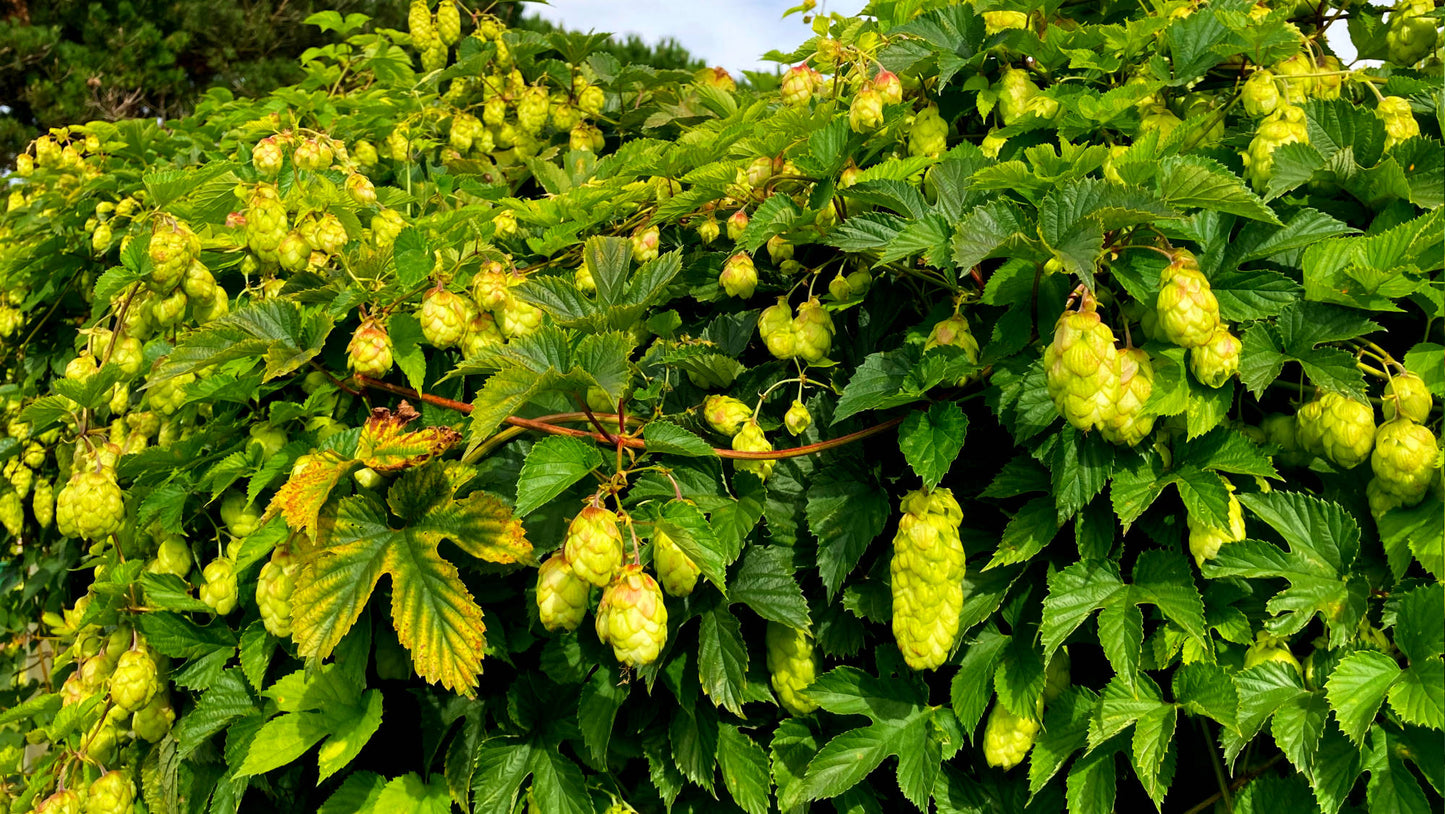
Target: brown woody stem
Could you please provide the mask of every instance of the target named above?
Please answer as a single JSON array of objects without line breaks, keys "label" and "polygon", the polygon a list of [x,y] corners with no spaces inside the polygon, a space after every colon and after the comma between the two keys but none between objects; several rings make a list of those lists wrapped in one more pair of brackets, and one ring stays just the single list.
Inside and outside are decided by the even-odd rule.
[{"label": "brown woody stem", "polygon": [[[574,412],[544,416],[534,419],[509,416],[503,421],[511,426],[552,434],[592,440],[599,443],[646,451],[646,443],[640,439],[557,426],[563,423],[589,420],[588,413]],[[752,452],[713,447],[714,454],[723,458],[745,460],[775,460],[806,456],[842,446],[882,433],[902,423],[906,416],[899,416],[867,428],[832,439],[803,446],[766,452]],[[470,404],[418,391],[411,388],[392,384],[361,374],[355,374],[352,379],[361,387],[381,390],[468,414],[473,410]],[[631,422],[634,418],[602,413],[592,415],[593,420],[616,422],[620,419]]]}]

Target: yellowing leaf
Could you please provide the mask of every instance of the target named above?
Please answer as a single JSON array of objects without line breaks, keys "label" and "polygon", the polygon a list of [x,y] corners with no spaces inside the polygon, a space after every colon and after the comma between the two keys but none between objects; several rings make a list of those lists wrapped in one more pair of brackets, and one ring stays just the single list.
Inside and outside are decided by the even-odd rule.
[{"label": "yellowing leaf", "polygon": [[331,454],[315,456],[311,462],[299,471],[295,471],[272,498],[265,515],[268,519],[279,513],[292,529],[305,531],[313,540],[318,534],[319,515],[334,487],[357,463],[352,460],[339,460]]},{"label": "yellowing leaf", "polygon": [[356,458],[366,466],[380,472],[390,473],[422,464],[432,457],[442,453],[461,440],[460,434],[449,427],[439,426],[408,432],[404,428],[421,416],[404,400],[395,413],[385,408],[375,408],[364,426],[357,445]]}]

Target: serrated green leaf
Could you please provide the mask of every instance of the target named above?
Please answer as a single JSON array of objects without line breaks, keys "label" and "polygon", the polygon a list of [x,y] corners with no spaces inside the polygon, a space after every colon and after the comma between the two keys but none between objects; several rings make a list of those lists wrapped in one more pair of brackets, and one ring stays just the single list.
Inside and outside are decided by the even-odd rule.
[{"label": "serrated green leaf", "polygon": [[719,731],[719,764],[725,785],[735,802],[749,814],[767,814],[770,806],[771,786],[768,756],[757,743],[734,726],[724,725]]},{"label": "serrated green leaf", "polygon": [[550,436],[537,443],[527,455],[517,482],[517,499],[514,511],[518,517],[524,517],[552,500],[593,471],[603,466],[603,459],[595,444],[564,436]]},{"label": "serrated green leaf", "polygon": [[1402,671],[1391,657],[1377,651],[1361,650],[1344,657],[1334,669],[1326,685],[1328,699],[1344,734],[1357,744],[1362,742],[1379,709],[1391,687],[1400,677]]},{"label": "serrated green leaf", "polygon": [[909,464],[922,480],[926,488],[934,488],[948,472],[963,446],[969,423],[958,404],[951,402],[934,403],[927,411],[916,411],[910,414],[899,428],[899,446]]}]

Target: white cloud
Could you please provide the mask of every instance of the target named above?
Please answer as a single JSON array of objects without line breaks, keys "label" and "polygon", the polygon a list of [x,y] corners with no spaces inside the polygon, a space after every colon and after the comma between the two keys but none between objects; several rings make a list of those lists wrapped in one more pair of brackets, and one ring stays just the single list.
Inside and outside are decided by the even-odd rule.
[{"label": "white cloud", "polygon": [[[573,30],[607,32],[619,35],[635,34],[652,45],[670,36],[695,55],[711,65],[720,65],[733,72],[743,70],[774,71],[778,64],[761,60],[761,55],[773,49],[790,51],[812,34],[798,14],[783,20],[781,14],[800,0],[624,0],[551,0],[550,4],[526,3],[526,10]],[[864,0],[836,0],[819,4],[820,8],[852,15],[865,6]]]}]

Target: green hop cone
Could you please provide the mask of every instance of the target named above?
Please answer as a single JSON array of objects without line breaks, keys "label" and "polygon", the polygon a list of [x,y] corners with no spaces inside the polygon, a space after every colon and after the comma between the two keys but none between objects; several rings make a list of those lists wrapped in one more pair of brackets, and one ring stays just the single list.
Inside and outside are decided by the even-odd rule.
[{"label": "green hop cone", "polygon": [[1233,485],[1226,483],[1228,490],[1228,499],[1227,512],[1229,527],[1224,529],[1213,526],[1191,513],[1187,514],[1188,536],[1188,546],[1198,565],[1202,567],[1205,561],[1213,559],[1224,544],[1243,540],[1246,532],[1241,505],[1235,496]]},{"label": "green hop cone", "polygon": [[222,556],[213,560],[204,567],[202,574],[204,582],[199,589],[199,599],[218,615],[227,615],[236,608],[238,597],[238,589],[234,563],[232,559]]},{"label": "green hop cone", "polygon": [[1434,47],[1439,36],[1436,20],[1425,16],[1433,10],[1434,6],[1431,0],[1400,0],[1391,12],[1386,34],[1386,40],[1390,61],[1405,66],[1412,66],[1428,55]]},{"label": "green hop cone", "polygon": [[1253,72],[1243,86],[1241,100],[1247,113],[1256,118],[1270,115],[1275,112],[1281,102],[1279,90],[1273,72],[1262,68]]},{"label": "green hop cone", "polygon": [[514,338],[530,334],[541,325],[544,312],[540,309],[509,294],[505,299],[500,309],[500,319],[499,326],[502,334],[508,338]]},{"label": "green hop cone", "polygon": [[571,631],[577,629],[583,620],[588,606],[590,591],[589,584],[577,576],[564,551],[558,550],[539,567],[535,594],[541,624],[549,631]]},{"label": "green hop cone", "polygon": [[42,800],[34,810],[34,814],[85,814],[80,796],[72,790],[67,789],[58,791]]},{"label": "green hop cone", "polygon": [[1302,671],[1302,667],[1297,659],[1288,648],[1287,642],[1262,630],[1257,636],[1255,642],[1246,651],[1244,661],[1244,669],[1248,669],[1267,662],[1278,662],[1291,665],[1297,671]]},{"label": "green hop cone", "polygon": [[293,612],[291,601],[296,573],[300,565],[293,554],[281,548],[276,548],[271,557],[261,568],[256,587],[256,599],[261,618],[266,630],[276,637],[284,639],[291,635]]},{"label": "green hop cone", "polygon": [[1242,342],[1227,329],[1220,326],[1215,332],[1212,338],[1204,345],[1190,348],[1189,355],[1190,367],[1197,379],[1208,387],[1217,389],[1238,373],[1242,348]]},{"label": "green hop cone", "polygon": [[738,252],[728,258],[719,276],[719,284],[729,296],[744,299],[751,297],[755,290],[758,282],[758,275],[753,261],[745,252]]},{"label": "green hop cone", "polygon": [[138,737],[150,743],[158,742],[166,736],[175,720],[176,715],[168,693],[165,689],[160,689],[146,706],[136,711],[132,717],[131,727]]},{"label": "green hop cone", "polygon": [[261,260],[275,263],[278,259],[277,250],[289,231],[287,212],[275,187],[263,184],[256,189],[251,198],[246,213],[246,234],[248,247]]},{"label": "green hop cone", "polygon": [[654,225],[639,229],[631,236],[630,242],[634,261],[640,264],[655,260],[659,255],[660,235],[659,228]]},{"label": "green hop cone", "polygon": [[1160,286],[1155,305],[1159,329],[1168,340],[1182,347],[1190,348],[1201,347],[1213,340],[1220,326],[1219,305],[1207,279],[1203,276],[1193,255],[1186,250],[1177,249],[1173,260],[1161,273]]},{"label": "green hop cone", "polygon": [[599,605],[596,622],[597,635],[603,643],[611,645],[614,655],[619,662],[630,667],[640,667],[651,663],[658,658],[667,638],[667,613],[662,592],[656,581],[636,564],[625,565],[604,592]]},{"label": "green hop cone", "polygon": [[664,531],[656,530],[653,536],[653,565],[663,588],[668,594],[677,597],[689,596],[695,588],[700,574],[700,568]]},{"label": "green hop cone", "polygon": [[31,497],[32,512],[38,525],[43,529],[49,528],[54,517],[55,509],[55,500],[51,482],[46,479],[38,479],[33,486]]},{"label": "green hop cone", "polygon": [[1403,418],[1397,418],[1380,426],[1376,434],[1371,462],[1376,479],[1383,490],[1399,498],[1403,506],[1413,506],[1423,499],[1435,474],[1440,455],[1439,444],[1433,433],[1426,427]]},{"label": "green hop cone", "polygon": [[408,28],[413,45],[420,51],[430,47],[433,41],[437,40],[437,34],[431,13],[425,0],[413,0],[409,6],[408,21]]},{"label": "green hop cone", "polygon": [[1044,359],[1048,390],[1058,410],[1070,424],[1082,431],[1109,426],[1115,419],[1120,398],[1120,363],[1112,332],[1099,318],[1094,297],[1086,293],[1079,312],[1065,311],[1058,320],[1052,342],[1046,347]]},{"label": "green hop cone", "polygon": [[259,508],[247,500],[243,492],[232,491],[223,499],[220,510],[221,517],[231,536],[237,539],[242,539],[253,533],[260,527],[263,516]]},{"label": "green hop cone", "polygon": [[7,490],[0,497],[0,527],[3,527],[12,539],[18,540],[23,530],[24,520],[24,514],[23,503],[20,495],[13,491]]},{"label": "green hop cone", "polygon": [[1423,379],[1415,373],[1408,372],[1395,375],[1385,385],[1382,402],[1382,412],[1387,420],[1395,418],[1397,413],[1410,421],[1422,424],[1426,422],[1433,407],[1433,398]]},{"label": "green hop cone", "polygon": [[766,635],[767,665],[770,673],[771,683],[782,706],[793,715],[806,715],[816,710],[819,706],[805,695],[805,691],[816,679],[821,664],[810,635],[786,625],[771,621],[767,624]]},{"label": "green hop cone", "polygon": [[599,587],[607,586],[624,562],[624,541],[618,525],[619,519],[616,513],[594,503],[583,508],[570,523],[564,542],[565,557],[578,577],[586,582]]},{"label": "green hop cone", "polygon": [[1421,131],[1409,101],[1399,96],[1388,96],[1380,99],[1375,111],[1384,124],[1386,132],[1385,150],[1390,150],[1398,143],[1419,136]]},{"label": "green hop cone", "polygon": [[540,132],[547,123],[549,108],[549,101],[547,91],[539,87],[528,87],[517,103],[517,122],[521,129],[527,133],[536,134]]},{"label": "green hop cone", "polygon": [[1252,141],[1242,157],[1245,168],[1245,175],[1250,179],[1256,190],[1265,190],[1273,173],[1273,154],[1279,147],[1293,143],[1308,143],[1308,133],[1303,109],[1292,105],[1282,105],[1275,113],[1261,122]]},{"label": "green hop cone", "polygon": [[461,38],[461,15],[454,0],[441,0],[438,5],[436,13],[436,33],[442,43],[449,46],[454,44]]},{"label": "green hop cone", "polygon": [[469,322],[460,343],[460,347],[464,358],[468,360],[474,360],[483,356],[490,348],[501,344],[505,341],[493,315],[489,313],[477,313]]},{"label": "green hop cone", "polygon": [[61,529],[74,529],[75,535],[87,540],[100,540],[119,530],[125,518],[124,496],[117,484],[112,469],[76,471],[56,498],[56,515]]},{"label": "green hop cone", "polygon": [[171,535],[162,540],[158,546],[154,559],[148,564],[146,570],[151,573],[166,574],[171,574],[184,579],[191,569],[191,552],[189,546],[184,537],[177,535]]},{"label": "green hop cone", "polygon": [[393,354],[391,340],[384,327],[376,319],[367,319],[359,326],[348,345],[348,367],[357,373],[374,377],[383,377],[393,367]]},{"label": "green hop cone", "polygon": [[962,581],[966,571],[965,554],[959,533],[963,512],[949,490],[940,488],[932,491],[917,490],[906,495],[901,502],[903,511],[893,543],[894,548],[891,563],[892,585],[892,627],[896,641],[908,666],[915,670],[935,669],[944,663],[953,647],[958,631],[958,619],[964,597]]},{"label": "green hop cone", "polygon": [[310,259],[311,248],[303,236],[297,231],[292,230],[282,239],[276,250],[279,264],[283,269],[293,272],[305,271]]},{"label": "green hop cone", "polygon": [[[970,363],[977,364],[979,357],[979,346],[966,317],[956,311],[953,315],[940,321],[933,326],[925,342],[924,349],[928,350],[937,347],[952,347],[959,348]],[[966,377],[953,383],[959,386],[967,383],[972,377]]]},{"label": "green hop cone", "polygon": [[[735,451],[758,452],[770,452],[774,449],[757,422],[750,417],[733,437],[731,446]],[[738,471],[747,471],[755,473],[761,480],[766,481],[776,466],[776,460],[760,460],[738,459],[735,464]]]},{"label": "green hop cone", "polygon": [[1321,441],[1324,455],[1342,469],[1350,469],[1364,462],[1370,455],[1376,430],[1373,411],[1369,404],[1334,393],[1327,393],[1321,400]]},{"label": "green hop cone", "polygon": [[830,315],[818,298],[814,297],[798,306],[796,315],[793,319],[793,332],[796,336],[795,351],[796,356],[811,364],[823,361],[831,349],[835,329]]},{"label": "green hop cone", "polygon": [[910,129],[908,147],[910,155],[935,157],[943,153],[947,148],[948,125],[940,115],[936,105],[930,104],[917,114]]},{"label": "green hop cone", "polygon": [[994,88],[998,99],[998,112],[1004,125],[1010,125],[1036,110],[1035,102],[1040,92],[1038,87],[1024,70],[1015,68],[1005,68]]},{"label": "green hop cone", "polygon": [[200,239],[183,223],[173,221],[166,224],[158,224],[152,235],[148,250],[152,265],[151,275],[146,283],[155,291],[163,293],[171,291],[182,279],[191,262],[200,255]]},{"label": "green hop cone", "polygon": [[103,774],[90,785],[86,801],[86,814],[128,814],[133,811],[136,791],[134,783],[121,771],[112,770]]},{"label": "green hop cone", "polygon": [[758,321],[759,334],[770,353],[775,357],[781,359],[790,359],[797,355],[797,347],[799,342],[791,312],[784,298],[780,297],[776,303],[763,310]]},{"label": "green hop cone", "polygon": [[807,105],[819,83],[819,73],[805,64],[790,67],[784,74],[781,84],[780,93],[782,101],[787,105],[796,106]]},{"label": "green hop cone", "polygon": [[1152,390],[1154,375],[1153,365],[1146,351],[1137,348],[1119,350],[1120,393],[1113,418],[1107,425],[1100,428],[1102,436],[1111,443],[1135,446],[1152,431],[1156,417],[1144,409]]},{"label": "green hop cone", "polygon": [[284,152],[282,146],[274,135],[259,140],[252,150],[252,157],[253,165],[259,174],[268,178],[275,176],[280,172],[284,161]]},{"label": "green hop cone", "polygon": [[122,653],[109,680],[109,695],[114,705],[127,712],[134,712],[146,706],[159,689],[158,670],[156,663],[145,648],[134,648]]},{"label": "green hop cone", "polygon": [[872,86],[866,85],[858,90],[851,103],[849,110],[849,125],[854,132],[865,133],[875,130],[883,124],[883,99],[880,93]]},{"label": "green hop cone", "polygon": [[705,399],[703,407],[704,418],[712,429],[724,435],[735,436],[745,423],[752,418],[753,411],[747,404],[735,398],[721,395],[711,395]]},{"label": "green hop cone", "polygon": [[784,424],[789,433],[796,437],[806,431],[812,425],[812,418],[811,414],[801,400],[795,399],[784,417]]},{"label": "green hop cone", "polygon": [[438,348],[451,348],[461,341],[471,317],[469,304],[460,296],[441,288],[437,288],[428,293],[424,298],[417,315],[424,336],[429,343]]},{"label": "green hop cone", "polygon": [[1045,687],[1043,693],[1043,699],[1046,704],[1061,695],[1071,685],[1071,658],[1066,648],[1060,648],[1054,655],[1047,665],[1045,673]]},{"label": "green hop cone", "polygon": [[749,217],[744,209],[740,209],[727,219],[726,226],[728,238],[731,240],[736,241],[740,238],[746,229],[750,221]]},{"label": "green hop cone", "polygon": [[1324,455],[1323,433],[1324,429],[1323,408],[1323,400],[1317,398],[1301,406],[1295,415],[1296,432],[1295,436],[1300,449],[1305,454],[1312,457]]},{"label": "green hop cone", "polygon": [[988,765],[1005,770],[1010,769],[1022,762],[1032,747],[1040,729],[1040,722],[1017,716],[1004,705],[1001,700],[995,703],[987,721],[984,736],[984,754]]}]

